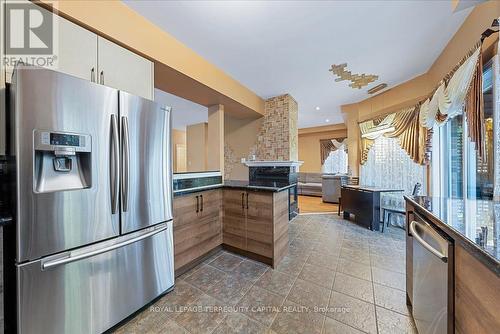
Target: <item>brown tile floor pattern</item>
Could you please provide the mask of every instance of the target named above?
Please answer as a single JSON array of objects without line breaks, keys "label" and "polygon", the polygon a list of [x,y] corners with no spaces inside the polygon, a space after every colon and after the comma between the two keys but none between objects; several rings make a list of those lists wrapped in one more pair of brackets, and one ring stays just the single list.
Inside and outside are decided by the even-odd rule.
[{"label": "brown tile floor pattern", "polygon": [[259,263],[225,251],[221,251],[176,280],[175,290],[161,298],[116,330],[116,333],[182,333],[190,334],[206,333],[225,334],[234,333],[303,334],[364,333],[417,333],[406,306],[405,287],[405,254],[404,231],[394,228],[386,229],[386,233],[373,232],[330,214],[315,215],[299,215],[290,224],[290,251],[276,270]]}]

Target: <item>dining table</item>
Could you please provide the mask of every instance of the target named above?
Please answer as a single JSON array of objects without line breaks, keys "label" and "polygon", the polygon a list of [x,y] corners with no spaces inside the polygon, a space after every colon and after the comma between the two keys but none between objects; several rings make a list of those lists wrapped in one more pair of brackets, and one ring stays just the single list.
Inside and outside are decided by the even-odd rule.
[{"label": "dining table", "polygon": [[375,231],[379,231],[381,221],[380,217],[381,203],[381,194],[386,193],[404,192],[404,189],[394,188],[388,188],[367,186],[355,185],[344,185],[341,189],[341,203],[344,219],[349,219],[353,216],[356,223]]}]

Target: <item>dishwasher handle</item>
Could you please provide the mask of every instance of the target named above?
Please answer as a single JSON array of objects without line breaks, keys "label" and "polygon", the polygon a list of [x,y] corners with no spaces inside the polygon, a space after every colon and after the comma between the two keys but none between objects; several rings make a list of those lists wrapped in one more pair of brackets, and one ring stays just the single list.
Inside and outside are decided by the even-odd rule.
[{"label": "dishwasher handle", "polygon": [[409,227],[411,235],[426,249],[441,260],[446,263],[448,262],[448,256],[444,255],[444,254],[437,250],[428,243],[420,236],[416,230],[416,226],[418,225],[423,229],[430,229],[431,227],[417,223],[416,221],[412,221]]}]

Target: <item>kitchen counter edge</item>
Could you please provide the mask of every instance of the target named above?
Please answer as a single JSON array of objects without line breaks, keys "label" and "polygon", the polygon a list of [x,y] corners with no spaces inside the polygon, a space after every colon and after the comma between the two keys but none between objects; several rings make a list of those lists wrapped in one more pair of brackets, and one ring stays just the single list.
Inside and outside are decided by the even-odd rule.
[{"label": "kitchen counter edge", "polygon": [[452,238],[455,242],[459,242],[461,246],[477,259],[484,265],[493,272],[500,278],[500,262],[489,254],[483,249],[461,233],[449,225],[442,222],[440,218],[435,215],[431,212],[408,196],[404,196],[405,200],[411,203],[412,206],[422,214],[426,216],[430,216],[432,218],[432,222],[440,229]]},{"label": "kitchen counter edge", "polygon": [[280,192],[288,189],[294,187],[296,183],[281,187],[264,187],[245,185],[220,184],[211,186],[207,186],[202,188],[187,189],[172,193],[174,197],[177,197],[194,193],[212,190],[217,189],[241,189],[251,191],[275,192]]}]

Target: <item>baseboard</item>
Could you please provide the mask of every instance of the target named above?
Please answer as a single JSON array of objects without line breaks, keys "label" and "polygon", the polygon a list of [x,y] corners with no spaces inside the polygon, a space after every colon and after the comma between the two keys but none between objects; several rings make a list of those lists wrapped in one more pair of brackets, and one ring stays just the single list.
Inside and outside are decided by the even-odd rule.
[{"label": "baseboard", "polygon": [[221,250],[222,250],[222,246],[220,245],[214,248],[203,255],[188,263],[181,267],[176,270],[175,271],[175,276],[176,278],[180,276],[203,262],[208,258]]},{"label": "baseboard", "polygon": [[269,265],[272,266],[273,262],[271,258],[267,257],[247,251],[231,246],[224,244],[222,245],[223,249],[224,249],[229,251],[249,258]]}]

